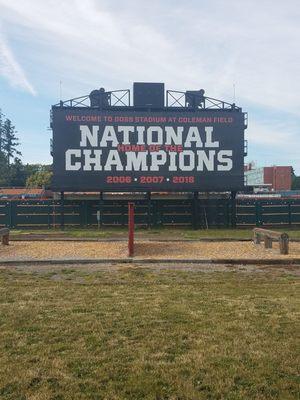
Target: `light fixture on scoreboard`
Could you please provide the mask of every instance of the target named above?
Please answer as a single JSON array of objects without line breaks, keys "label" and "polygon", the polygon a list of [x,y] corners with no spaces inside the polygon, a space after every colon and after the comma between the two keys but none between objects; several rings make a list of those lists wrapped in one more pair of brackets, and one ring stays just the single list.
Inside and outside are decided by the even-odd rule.
[{"label": "light fixture on scoreboard", "polygon": [[193,90],[187,90],[185,94],[186,104],[187,107],[192,108],[202,108],[204,105],[205,98],[204,97],[205,90],[203,89],[201,89],[197,91]]},{"label": "light fixture on scoreboard", "polygon": [[106,108],[110,106],[110,96],[111,96],[110,92],[106,92],[104,88],[100,88],[98,91],[97,89],[92,91],[89,96],[90,100],[91,106],[92,107]]}]

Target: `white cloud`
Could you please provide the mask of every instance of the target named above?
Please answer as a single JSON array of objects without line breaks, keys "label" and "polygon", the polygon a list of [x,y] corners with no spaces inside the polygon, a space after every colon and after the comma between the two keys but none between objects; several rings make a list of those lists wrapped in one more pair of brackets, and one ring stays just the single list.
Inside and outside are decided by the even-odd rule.
[{"label": "white cloud", "polygon": [[[260,110],[259,116],[251,115],[248,136],[250,142],[276,150],[281,147],[295,155],[299,133],[298,122],[300,114],[300,54],[298,48],[300,37],[300,4],[298,0],[287,0],[283,2],[271,0],[214,0],[209,2],[196,0],[185,2],[173,0],[60,0],[0,0],[2,24],[16,43],[27,51],[22,53],[22,65],[30,66],[30,76],[34,77],[34,85],[40,93],[46,93],[54,102],[58,99],[59,81],[63,80],[63,98],[78,97],[101,85],[108,89],[129,88],[132,81],[163,81],[169,89],[189,89],[204,88],[208,96],[233,101],[233,83],[236,87],[236,103],[246,109]],[[6,45],[6,60],[10,59],[5,75],[10,82],[31,92],[35,91]],[[279,116],[276,121],[260,117],[266,111]],[[285,118],[287,114],[296,123],[287,123]],[[282,123],[277,122],[282,116]]]},{"label": "white cloud", "polygon": [[22,36],[18,39],[31,47],[31,56],[36,62],[35,67],[37,84],[43,88],[46,69],[49,89],[53,88],[53,77],[62,76],[65,86],[73,87],[74,91],[86,87],[90,88],[101,81],[116,88],[120,84],[128,84],[133,80],[162,80],[172,88],[204,87],[212,97],[223,97],[232,99],[232,87],[235,82],[238,101],[287,110],[299,115],[300,74],[299,70],[300,57],[297,46],[300,39],[300,29],[297,19],[300,13],[299,0],[288,0],[284,2],[245,0],[241,2],[234,0],[205,2],[193,1],[187,3],[138,0],[119,1],[81,0],[65,1],[13,0],[0,0],[3,21],[7,29],[14,30],[22,29]]},{"label": "white cloud", "polygon": [[36,91],[28,80],[22,68],[18,63],[15,58],[11,50],[7,44],[0,32],[0,75],[7,79],[10,84],[15,87],[18,87],[34,95],[36,94]]}]

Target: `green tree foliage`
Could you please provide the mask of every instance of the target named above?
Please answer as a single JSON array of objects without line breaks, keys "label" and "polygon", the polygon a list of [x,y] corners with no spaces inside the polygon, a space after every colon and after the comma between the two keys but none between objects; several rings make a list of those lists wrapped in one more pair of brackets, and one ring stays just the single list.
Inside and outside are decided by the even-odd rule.
[{"label": "green tree foliage", "polygon": [[49,187],[51,183],[52,173],[51,171],[43,170],[36,172],[32,175],[29,176],[26,181],[26,187],[31,188],[45,188]]},{"label": "green tree foliage", "polygon": [[11,119],[6,118],[4,121],[2,129],[3,134],[2,139],[2,148],[5,155],[7,159],[8,165],[10,164],[10,159],[14,157],[16,155],[21,155],[21,152],[16,149],[19,145],[19,141],[16,135],[17,132],[16,132],[15,128],[10,120]]},{"label": "green tree foliage", "polygon": [[3,186],[7,186],[7,184],[9,177],[9,169],[6,158],[2,152],[0,152],[0,187]]},{"label": "green tree foliage", "polygon": [[36,172],[45,171],[52,171],[52,165],[42,164],[26,164],[25,168],[26,168],[27,177],[28,176],[30,176],[36,173]]},{"label": "green tree foliage", "polygon": [[[27,178],[25,168],[19,158],[15,158],[15,156],[21,155],[21,152],[17,148],[19,145],[19,141],[16,135],[16,131],[10,119],[6,118],[5,117],[1,109],[0,110],[0,186],[24,186]],[[11,165],[11,157],[14,158],[14,162]]]},{"label": "green tree foliage", "polygon": [[294,175],[292,179],[292,190],[300,190],[300,176],[296,176]]},{"label": "green tree foliage", "polygon": [[4,138],[4,113],[3,115],[1,108],[0,111],[0,186],[6,186],[7,184],[8,179],[9,175],[9,171],[7,163],[7,159],[4,148],[5,143]]},{"label": "green tree foliage", "polygon": [[[6,118],[5,117],[1,109],[0,110],[0,149],[2,173],[1,174],[2,178],[4,172],[7,173],[6,169],[3,170],[3,161],[5,160],[8,166],[10,165],[10,160],[14,157],[22,154],[17,148],[19,145],[19,141],[16,135],[16,131],[10,119]],[[9,175],[6,175],[6,180],[9,181]]]},{"label": "green tree foliage", "polygon": [[19,158],[15,158],[13,163],[10,164],[9,169],[9,185],[15,187],[23,187],[25,184],[26,180],[28,176],[26,169],[26,166],[22,164],[21,160]]},{"label": "green tree foliage", "polygon": [[[45,178],[51,173],[52,165],[30,164],[24,165],[19,158],[15,158],[13,163],[8,166],[6,157],[5,157],[0,152],[0,187],[5,187],[9,186],[14,187],[24,187],[28,185],[26,183],[29,179],[28,187],[44,187],[45,185],[49,185],[49,180]],[[38,177],[40,173],[42,177],[31,179],[29,178],[32,176]],[[34,182],[36,182],[36,186],[34,186]]]},{"label": "green tree foliage", "polygon": [[300,190],[300,176],[296,176],[294,169],[292,169],[292,182],[291,189],[294,190]]},{"label": "green tree foliage", "polygon": [[3,129],[4,113],[3,115],[1,108],[0,110],[0,154],[4,153],[3,152],[3,138],[4,134]]}]

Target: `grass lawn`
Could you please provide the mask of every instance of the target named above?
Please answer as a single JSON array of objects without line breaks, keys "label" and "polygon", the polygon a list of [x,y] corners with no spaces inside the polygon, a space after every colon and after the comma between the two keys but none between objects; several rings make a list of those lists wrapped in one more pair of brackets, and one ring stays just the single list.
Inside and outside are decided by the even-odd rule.
[{"label": "grass lawn", "polygon": [[82,269],[48,269],[41,266],[40,270],[0,269],[0,398],[14,400],[136,399],[163,400],[228,399],[232,400],[267,399],[299,399],[300,380],[299,375],[299,280],[293,273],[269,272],[250,273],[242,272],[208,272],[122,268],[109,271]]},{"label": "grass lawn", "polygon": [[[211,238],[221,238],[248,239],[252,238],[252,229],[202,229],[195,230],[190,228],[163,227],[161,228],[153,228],[149,229],[141,228],[136,228],[136,235],[137,237],[141,236],[145,238],[153,238],[157,239],[162,238],[190,239]],[[63,231],[59,229],[37,230],[12,230],[10,234],[15,235],[42,234],[53,235],[60,235],[68,237],[81,238],[79,237],[90,238],[113,238],[117,237],[122,238],[126,238],[128,233],[127,227],[123,227],[110,228],[106,227],[98,230],[94,228],[78,229],[66,229]],[[275,230],[287,232],[291,238],[300,239],[300,229],[281,229],[275,228]]]}]

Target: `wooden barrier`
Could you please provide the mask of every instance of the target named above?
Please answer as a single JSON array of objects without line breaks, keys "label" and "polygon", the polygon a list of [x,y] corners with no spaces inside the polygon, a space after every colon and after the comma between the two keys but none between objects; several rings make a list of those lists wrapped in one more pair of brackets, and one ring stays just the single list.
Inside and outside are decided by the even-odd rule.
[{"label": "wooden barrier", "polygon": [[273,241],[278,241],[279,243],[280,254],[288,254],[289,248],[289,237],[287,233],[283,233],[275,231],[265,229],[261,228],[254,228],[253,231],[253,238],[254,244],[260,244],[263,239],[264,241],[265,248],[272,248]]},{"label": "wooden barrier", "polygon": [[255,199],[238,199],[234,200],[227,198],[203,198],[201,194],[192,196],[192,194],[174,194],[164,195],[152,194],[146,198],[144,194],[131,194],[113,195],[103,193],[100,199],[64,199],[62,220],[62,205],[60,200],[0,200],[0,229],[6,227],[12,229],[47,229],[58,228],[62,225],[66,227],[98,227],[97,212],[100,211],[100,221],[101,227],[118,226],[126,226],[128,222],[127,213],[128,202],[132,201],[135,205],[135,226],[153,227],[166,226],[191,227],[195,229],[220,228],[227,228],[231,226],[250,229],[258,227],[276,230],[278,226],[282,229],[300,228],[300,199],[275,199],[271,200]]},{"label": "wooden barrier", "polygon": [[2,241],[2,244],[5,245],[9,245],[9,232],[10,232],[8,228],[2,228],[4,229],[0,229],[0,237]]}]

